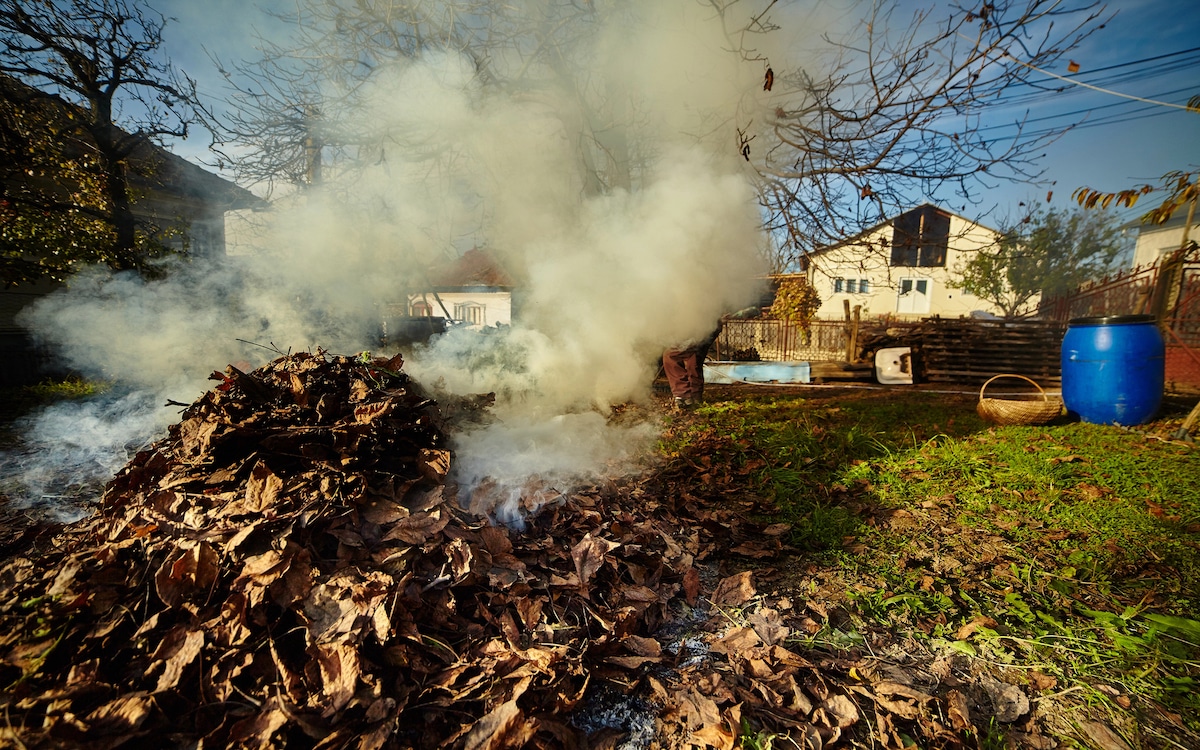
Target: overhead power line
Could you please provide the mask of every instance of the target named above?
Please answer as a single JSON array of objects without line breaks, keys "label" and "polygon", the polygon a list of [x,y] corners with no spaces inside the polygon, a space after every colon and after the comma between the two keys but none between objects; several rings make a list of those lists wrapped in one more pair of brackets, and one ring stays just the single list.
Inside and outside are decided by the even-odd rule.
[{"label": "overhead power line", "polygon": [[[985,126],[977,128],[977,132],[990,131],[1029,125],[1029,124],[1093,114],[1098,111],[1116,108],[1127,108],[1120,112],[1107,114],[1106,117],[1121,116],[1148,111],[1157,111],[1163,114],[1168,114],[1149,106],[1140,106],[1133,109],[1127,109],[1135,103],[1125,101],[1119,101],[1092,107],[1080,108],[1058,113],[999,124]],[[1184,87],[1153,95],[1157,97],[1164,97],[1193,90],[1193,87]]]},{"label": "overhead power line", "polygon": [[1190,111],[1189,105],[1179,104],[1132,95],[1097,86],[1048,71],[1020,60],[1005,51],[1002,56],[1007,58],[1018,64],[1045,75],[1071,84],[1114,96],[1144,103]]},{"label": "overhead power line", "polygon": [[1157,61],[1194,53],[1200,53],[1200,47],[1196,47],[1188,49],[1172,52],[1132,61],[1125,62],[1088,70],[1087,74],[1093,74],[1140,64]]},{"label": "overhead power line", "polygon": [[[1155,105],[1191,111],[1187,104],[1179,104],[1151,99],[1108,89],[1055,73],[1023,61],[1006,51],[998,52],[1000,59],[1007,59],[1017,64],[1051,78],[1059,80],[1071,85],[1085,88],[1118,97]],[[968,41],[974,41],[960,32],[956,32],[959,36]]]}]

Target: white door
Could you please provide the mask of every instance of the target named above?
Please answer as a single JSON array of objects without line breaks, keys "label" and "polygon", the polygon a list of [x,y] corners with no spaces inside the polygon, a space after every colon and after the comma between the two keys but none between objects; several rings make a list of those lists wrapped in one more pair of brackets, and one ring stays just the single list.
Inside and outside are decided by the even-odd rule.
[{"label": "white door", "polygon": [[901,278],[900,281],[897,308],[897,313],[926,314],[930,309],[930,294],[932,290],[932,280],[924,278]]}]

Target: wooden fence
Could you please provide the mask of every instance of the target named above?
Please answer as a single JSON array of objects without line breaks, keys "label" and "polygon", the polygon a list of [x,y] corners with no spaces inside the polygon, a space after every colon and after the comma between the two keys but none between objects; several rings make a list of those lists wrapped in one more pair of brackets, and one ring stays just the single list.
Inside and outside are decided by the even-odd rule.
[{"label": "wooden fence", "polygon": [[761,318],[746,320],[727,320],[713,348],[712,357],[727,361],[844,361],[847,357],[847,345],[848,325],[840,321],[813,321],[808,331],[782,320]]},{"label": "wooden fence", "polygon": [[714,347],[713,356],[719,359],[739,361],[760,359],[766,361],[859,362],[872,363],[876,350],[894,346],[910,346],[916,354],[915,373],[920,380],[932,382],[982,382],[996,374],[1011,373],[1026,375],[1042,384],[1056,385],[1060,377],[1059,353],[1064,327],[1052,322],[929,318],[918,322],[864,321],[858,330],[856,351],[848,358],[847,348],[852,326],[844,321],[813,321],[807,333],[783,321],[768,319],[727,321]]}]

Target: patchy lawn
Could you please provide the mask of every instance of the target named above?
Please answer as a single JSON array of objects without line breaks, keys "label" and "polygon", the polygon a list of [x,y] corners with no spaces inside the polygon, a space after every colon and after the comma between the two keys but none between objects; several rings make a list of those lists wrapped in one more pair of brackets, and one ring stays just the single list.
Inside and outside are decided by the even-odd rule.
[{"label": "patchy lawn", "polygon": [[[1200,747],[1200,622],[1195,619],[1200,590],[1200,450],[1171,438],[1190,404],[1168,402],[1160,421],[1132,430],[1068,422],[1046,427],[994,427],[973,413],[977,394],[926,390],[710,389],[710,402],[694,414],[675,420],[662,444],[681,483],[693,482],[696,496],[747,503],[767,521],[785,525],[795,553],[742,566],[753,574],[765,606],[785,611],[796,632],[790,645],[803,654],[827,654],[847,661],[839,677],[862,711],[853,738],[864,746],[1095,747]],[[750,727],[749,738],[782,734],[777,726]]]}]

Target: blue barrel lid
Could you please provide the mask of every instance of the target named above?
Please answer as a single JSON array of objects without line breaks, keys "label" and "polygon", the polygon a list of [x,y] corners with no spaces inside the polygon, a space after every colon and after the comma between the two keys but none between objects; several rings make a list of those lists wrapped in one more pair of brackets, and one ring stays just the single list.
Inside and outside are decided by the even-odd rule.
[{"label": "blue barrel lid", "polygon": [[1157,319],[1152,315],[1117,315],[1113,316],[1083,317],[1071,319],[1068,325],[1075,326],[1093,326],[1137,324],[1154,323]]}]

